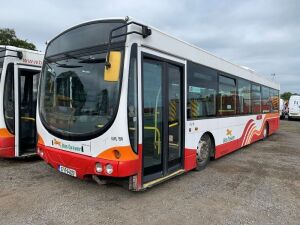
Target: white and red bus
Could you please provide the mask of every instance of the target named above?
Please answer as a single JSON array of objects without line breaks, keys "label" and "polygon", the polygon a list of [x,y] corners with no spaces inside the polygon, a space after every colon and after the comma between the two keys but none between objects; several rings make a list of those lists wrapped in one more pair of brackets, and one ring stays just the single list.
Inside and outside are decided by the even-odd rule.
[{"label": "white and red bus", "polygon": [[37,141],[36,128],[36,122],[35,118],[36,112],[37,95],[39,76],[41,70],[44,54],[39,52],[11,46],[0,46],[0,119],[0,157],[5,158],[22,157],[36,154],[36,145]]},{"label": "white and red bus", "polygon": [[194,169],[203,169],[211,158],[218,158],[256,141],[265,138],[277,130],[279,125],[279,85],[258,75],[254,72],[217,57],[199,48],[177,39],[154,28],[128,18],[124,19],[106,19],[89,22],[75,26],[63,32],[50,41],[47,48],[41,76],[38,104],[37,124],[38,136],[38,153],[48,163],[61,172],[79,178],[91,176],[98,182],[110,178],[128,180],[130,190],[142,190],[172,177]]}]

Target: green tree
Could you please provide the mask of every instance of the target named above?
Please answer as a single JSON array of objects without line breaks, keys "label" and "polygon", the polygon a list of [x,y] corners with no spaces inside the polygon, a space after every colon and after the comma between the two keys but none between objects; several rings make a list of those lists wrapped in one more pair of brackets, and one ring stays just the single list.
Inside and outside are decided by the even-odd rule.
[{"label": "green tree", "polygon": [[22,48],[33,50],[36,50],[36,46],[32,43],[31,43],[26,40],[24,40],[17,38],[16,34],[14,30],[15,29],[4,28],[2,29],[0,29],[0,45],[9,45]]},{"label": "green tree", "polygon": [[299,94],[295,93],[294,94],[290,92],[283,92],[285,93],[281,94],[281,98],[286,101],[288,101],[290,99],[291,95],[297,95]]}]

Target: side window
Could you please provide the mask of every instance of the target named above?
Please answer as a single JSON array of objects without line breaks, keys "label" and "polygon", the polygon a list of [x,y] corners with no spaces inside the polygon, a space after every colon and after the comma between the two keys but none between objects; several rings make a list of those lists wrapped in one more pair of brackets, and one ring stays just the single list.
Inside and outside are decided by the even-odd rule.
[{"label": "side window", "polygon": [[238,114],[250,114],[251,112],[251,84],[250,82],[245,80],[239,79],[238,82],[238,95],[237,106],[237,110]]},{"label": "side window", "polygon": [[251,90],[252,107],[252,113],[257,114],[261,113],[261,89],[260,85],[254,85],[253,83]]},{"label": "side window", "polygon": [[271,111],[274,112],[278,112],[279,110],[279,91],[274,89],[270,89],[271,93],[271,97],[270,95],[271,101]]},{"label": "side window", "polygon": [[137,103],[137,44],[133,44],[131,49],[130,64],[129,72],[128,85],[128,97],[127,101],[128,121],[129,136],[131,147],[132,147],[133,151],[137,153],[138,135],[137,114],[138,116],[137,108],[138,110]]},{"label": "side window", "polygon": [[219,85],[218,104],[218,115],[225,115],[223,116],[231,115],[235,115],[236,113],[236,81],[233,79],[223,76],[219,75]]},{"label": "side window", "polygon": [[187,86],[188,90],[187,99],[187,115],[188,119],[195,119],[203,117],[214,116],[216,115],[216,104],[217,82],[217,73],[215,70],[193,63],[188,63],[188,69]]},{"label": "side window", "polygon": [[262,100],[261,105],[262,109],[262,113],[267,113],[271,112],[271,100],[272,92],[270,96],[270,92],[271,92],[270,88],[262,86]]},{"label": "side window", "polygon": [[5,81],[3,106],[4,108],[4,114],[6,125],[8,129],[11,133],[14,133],[15,118],[14,113],[15,112],[14,105],[14,64],[12,63],[10,63],[7,68],[6,76]]}]

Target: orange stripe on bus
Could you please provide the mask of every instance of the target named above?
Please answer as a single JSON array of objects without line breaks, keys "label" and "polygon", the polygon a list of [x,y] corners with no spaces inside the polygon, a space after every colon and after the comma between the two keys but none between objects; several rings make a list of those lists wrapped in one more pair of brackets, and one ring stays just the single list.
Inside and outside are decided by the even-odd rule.
[{"label": "orange stripe on bus", "polygon": [[38,134],[38,144],[45,145],[43,140],[41,136]]},{"label": "orange stripe on bus", "polygon": [[[106,150],[98,155],[97,158],[100,158],[108,160],[121,161],[125,161],[134,160],[138,159],[138,157],[133,151],[131,147],[132,146],[119,146],[117,147],[113,147]],[[120,153],[119,155],[114,151],[118,151]]]},{"label": "orange stripe on bus", "polygon": [[0,136],[3,137],[14,137],[14,135],[9,132],[6,128],[0,128]]}]

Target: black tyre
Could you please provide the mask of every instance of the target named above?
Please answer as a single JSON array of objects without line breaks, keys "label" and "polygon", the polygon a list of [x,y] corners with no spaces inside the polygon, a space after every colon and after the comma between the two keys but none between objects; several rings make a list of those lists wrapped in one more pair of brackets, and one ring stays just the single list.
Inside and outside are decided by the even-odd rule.
[{"label": "black tyre", "polygon": [[213,150],[213,146],[212,141],[209,135],[206,134],[202,136],[198,144],[197,148],[196,161],[197,165],[196,170],[202,170],[206,167],[210,160],[211,154]]},{"label": "black tyre", "polygon": [[263,140],[266,140],[269,135],[269,126],[267,122],[264,127],[263,134]]}]

